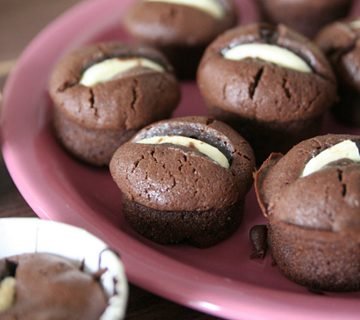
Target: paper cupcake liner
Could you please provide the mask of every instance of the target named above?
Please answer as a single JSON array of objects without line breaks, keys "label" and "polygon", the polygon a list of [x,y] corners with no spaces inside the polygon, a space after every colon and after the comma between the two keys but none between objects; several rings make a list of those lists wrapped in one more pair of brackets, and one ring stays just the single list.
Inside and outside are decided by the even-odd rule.
[{"label": "paper cupcake liner", "polygon": [[123,265],[120,260],[118,255],[106,245],[103,241],[84,230],[76,227],[57,222],[42,220],[35,218],[2,218],[0,221],[0,259],[11,256],[27,253],[48,253],[62,256],[80,264],[84,262],[85,270],[91,272],[95,272],[102,268],[107,270],[102,276],[100,280],[103,287],[106,293],[109,298],[107,307],[99,320],[116,320],[124,318],[128,295],[128,286]]}]

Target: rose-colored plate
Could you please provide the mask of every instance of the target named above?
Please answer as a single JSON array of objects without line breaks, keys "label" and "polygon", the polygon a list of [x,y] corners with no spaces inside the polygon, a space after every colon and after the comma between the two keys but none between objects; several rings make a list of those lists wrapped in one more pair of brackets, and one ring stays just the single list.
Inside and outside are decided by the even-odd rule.
[{"label": "rose-colored plate", "polygon": [[[184,246],[162,246],[151,243],[134,233],[123,220],[121,214],[121,197],[107,170],[95,169],[74,160],[56,143],[50,128],[50,116],[51,105],[46,92],[49,75],[55,63],[66,51],[95,40],[126,39],[121,26],[121,17],[132,0],[89,0],[80,4],[50,25],[34,40],[21,57],[5,88],[2,124],[3,154],[9,170],[17,186],[29,204],[40,217],[69,223],[86,228],[120,251],[130,279],[133,283],[184,305],[216,315],[235,319],[336,319],[359,319],[360,309],[360,293],[316,295],[284,278],[272,264],[269,256],[263,261],[249,260],[251,250],[248,238],[248,230],[252,225],[264,222],[252,192],[248,195],[244,222],[234,236],[213,248],[203,250]],[[194,83],[185,83],[183,87],[183,101],[176,115],[205,114],[205,108]],[[243,23],[257,18],[252,0],[238,1]],[[327,125],[328,132],[360,132],[332,125],[330,121]]]}]

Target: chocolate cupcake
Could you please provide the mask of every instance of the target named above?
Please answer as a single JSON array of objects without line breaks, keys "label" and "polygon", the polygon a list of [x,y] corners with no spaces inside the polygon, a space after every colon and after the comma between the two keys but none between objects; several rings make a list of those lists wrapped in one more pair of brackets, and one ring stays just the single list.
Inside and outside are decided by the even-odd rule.
[{"label": "chocolate cupcake", "polygon": [[[128,287],[123,265],[117,253],[109,248],[107,244],[83,229],[61,223],[33,218],[1,218],[0,223],[0,243],[4,244],[0,251],[0,320],[26,320],[30,319],[43,320],[49,319],[54,320],[83,319],[120,320],[124,318],[127,303]],[[18,240],[20,234],[22,242]]]},{"label": "chocolate cupcake", "polygon": [[356,19],[340,22],[336,22],[326,27],[320,32],[316,38],[316,42],[329,59],[335,71],[338,80],[340,100],[339,103],[334,106],[333,111],[336,118],[344,123],[353,125],[360,126],[360,77],[358,71],[360,67],[360,20]]},{"label": "chocolate cupcake", "polygon": [[139,46],[130,46],[117,43],[95,45],[80,49],[64,57],[56,67],[52,75],[50,83],[50,95],[54,103],[54,120],[56,133],[63,145],[78,158],[95,165],[108,165],[111,157],[115,150],[138,130],[151,122],[169,117],[177,105],[180,97],[179,86],[170,66],[162,54],[153,49]]},{"label": "chocolate cupcake", "polygon": [[317,47],[299,34],[282,25],[275,27],[263,24],[254,24],[230,30],[215,40],[207,49],[198,70],[198,82],[200,90],[211,112],[215,117],[228,123],[241,133],[252,144],[258,161],[265,159],[273,151],[284,152],[301,140],[318,134],[323,116],[326,111],[336,101],[336,84],[334,75],[326,59]]},{"label": "chocolate cupcake", "polygon": [[176,72],[180,78],[194,78],[198,64],[207,45],[217,36],[226,30],[234,26],[237,20],[236,13],[236,9],[233,0],[198,0],[194,1],[184,0],[140,0],[130,10],[125,19],[125,26],[128,31],[136,40],[156,47],[166,54],[168,58],[175,67]]},{"label": "chocolate cupcake", "polygon": [[313,37],[322,27],[329,23],[347,15],[353,2],[352,0],[271,0],[257,0],[259,6],[263,13],[264,19],[275,24],[280,23],[284,24],[309,37]]},{"label": "chocolate cupcake", "polygon": [[107,297],[99,282],[100,275],[91,275],[81,270],[81,265],[77,265],[71,261],[59,256],[41,253],[35,254],[25,254],[0,260],[0,318],[4,320],[17,319],[51,319],[62,320],[75,319],[98,320],[107,306]]},{"label": "chocolate cupcake", "polygon": [[242,215],[244,198],[252,182],[252,173],[254,166],[254,157],[250,146],[242,137],[224,123],[205,117],[187,117],[163,121],[150,125],[142,130],[128,142],[121,146],[116,152],[110,163],[110,170],[113,178],[123,194],[123,213],[130,224],[137,232],[154,241],[163,244],[171,244],[183,242],[200,247],[206,247],[216,244],[230,235],[239,225]]},{"label": "chocolate cupcake", "polygon": [[284,157],[280,154],[272,154],[256,174],[256,189],[259,202],[265,216],[269,223],[269,240],[274,260],[280,269],[289,279],[312,289],[335,291],[349,291],[360,290],[360,136],[340,135],[326,135],[307,140],[294,147]]}]

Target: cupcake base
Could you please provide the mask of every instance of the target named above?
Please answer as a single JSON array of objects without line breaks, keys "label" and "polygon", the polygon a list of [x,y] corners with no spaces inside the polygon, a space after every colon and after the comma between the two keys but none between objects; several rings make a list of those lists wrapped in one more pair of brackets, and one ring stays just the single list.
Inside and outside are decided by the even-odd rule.
[{"label": "cupcake base", "polygon": [[162,244],[171,244],[186,243],[198,247],[208,247],[214,245],[228,237],[237,229],[242,219],[244,203],[241,202],[229,207],[221,209],[215,209],[204,211],[193,211],[189,212],[185,211],[165,211],[155,210],[124,198],[123,203],[123,211],[128,222],[139,234],[155,242]]},{"label": "cupcake base", "polygon": [[360,290],[360,241],[350,234],[345,236],[340,233],[303,228],[295,226],[279,221],[270,221],[269,230],[269,238],[272,254],[275,261],[283,274],[291,280],[296,282],[311,289],[327,291],[355,291]]},{"label": "cupcake base", "polygon": [[129,140],[138,130],[115,130],[93,129],[84,127],[69,119],[55,108],[54,119],[54,124],[56,135],[64,147],[73,155],[77,158],[90,164],[98,166],[106,166],[108,165],[113,154],[119,146]]}]

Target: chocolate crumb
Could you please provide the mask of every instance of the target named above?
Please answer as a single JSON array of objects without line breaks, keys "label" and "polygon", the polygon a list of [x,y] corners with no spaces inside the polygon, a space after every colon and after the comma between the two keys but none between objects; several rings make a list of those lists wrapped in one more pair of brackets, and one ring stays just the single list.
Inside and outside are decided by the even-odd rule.
[{"label": "chocolate crumb", "polygon": [[253,251],[250,256],[251,259],[264,259],[266,255],[268,247],[267,240],[267,226],[265,225],[254,225],[250,230],[249,235],[251,243],[252,243]]}]

